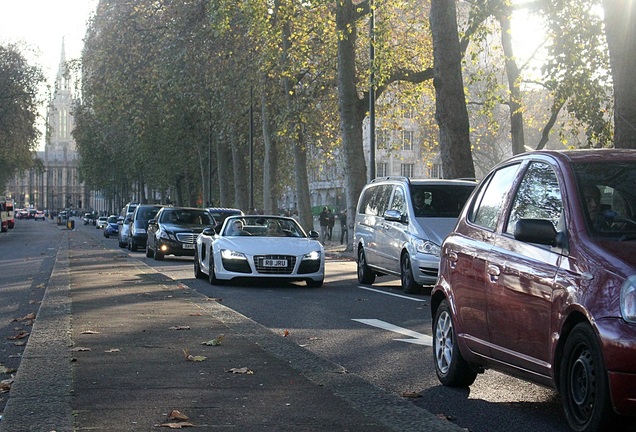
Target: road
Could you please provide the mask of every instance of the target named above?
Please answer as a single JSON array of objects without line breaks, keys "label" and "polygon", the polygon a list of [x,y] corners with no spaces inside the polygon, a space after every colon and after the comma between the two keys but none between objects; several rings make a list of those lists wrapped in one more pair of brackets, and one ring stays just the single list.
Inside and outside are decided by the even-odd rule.
[{"label": "road", "polygon": [[[481,375],[470,389],[453,389],[440,386],[432,364],[431,321],[428,295],[403,295],[399,288],[399,280],[392,278],[382,278],[372,287],[357,284],[355,261],[330,258],[327,263],[327,277],[323,288],[309,289],[303,284],[233,284],[214,286],[194,278],[191,258],[168,257],[163,261],[148,260],[143,252],[130,252],[120,249],[160,272],[222,302],[226,306],[246,316],[314,353],[339,364],[345,369],[394,394],[416,395],[411,402],[472,432],[504,432],[514,428],[516,432],[563,432],[568,430],[562,415],[559,396],[554,391],[491,371]],[[45,250],[55,243],[55,229],[46,229],[43,237],[53,236],[49,241],[33,242],[38,248],[31,249],[44,273],[52,267],[51,260],[55,254],[54,250],[38,255],[37,251]],[[106,247],[119,250],[116,238],[107,239],[93,225],[85,226],[77,219],[76,227],[100,238]],[[26,269],[30,262],[26,249],[17,258]],[[2,319],[21,313],[3,310]],[[45,229],[43,225],[37,227],[36,234]],[[9,268],[2,259],[2,269]],[[29,286],[37,286],[35,279]],[[0,365],[4,359],[0,354]]]}]

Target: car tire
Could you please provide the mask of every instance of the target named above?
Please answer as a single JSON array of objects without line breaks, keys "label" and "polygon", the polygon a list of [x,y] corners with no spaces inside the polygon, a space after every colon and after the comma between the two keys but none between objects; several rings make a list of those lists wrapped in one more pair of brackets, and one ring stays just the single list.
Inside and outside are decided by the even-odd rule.
[{"label": "car tire", "polygon": [[433,323],[433,341],[434,363],[435,369],[439,380],[443,385],[451,387],[468,387],[476,380],[477,373],[465,360],[461,354],[457,341],[451,310],[447,300],[443,300],[437,310]]},{"label": "car tire", "polygon": [[307,287],[310,288],[318,288],[322,287],[323,283],[324,283],[324,279],[316,280],[311,279],[307,279],[306,282]]},{"label": "car tire", "polygon": [[194,262],[193,269],[194,271],[194,275],[196,279],[203,279],[205,276],[201,269],[199,259],[199,255],[195,248]]},{"label": "car tire", "polygon": [[118,237],[118,245],[120,248],[124,248],[126,247],[126,243],[122,242]]},{"label": "car tire", "polygon": [[133,241],[131,240],[129,244],[129,248],[132,252],[136,252],[138,249],[138,248],[137,244]]},{"label": "car tire", "polygon": [[161,252],[160,251],[156,244],[155,243],[154,255],[154,259],[157,261],[161,261],[163,260],[165,255]]},{"label": "car tire", "polygon": [[401,259],[400,265],[401,273],[401,286],[404,293],[410,294],[414,294],[420,292],[423,287],[416,283],[413,275],[413,271],[411,263],[410,256],[408,253],[403,253]]},{"label": "car tire", "polygon": [[216,276],[214,268],[214,262],[212,252],[212,248],[210,251],[209,257],[208,272],[209,270],[208,277],[208,282],[212,285],[221,285],[221,283],[216,277]]},{"label": "car tire", "polygon": [[573,328],[564,345],[562,360],[560,367],[559,389],[561,394],[565,417],[571,428],[578,432],[584,432],[600,430],[610,430],[610,425],[619,419],[612,409],[607,376],[600,345],[592,328],[586,323],[579,323]]},{"label": "car tire", "polygon": [[362,284],[366,284],[371,285],[375,280],[376,275],[370,268],[367,263],[365,253],[363,248],[359,248],[358,252],[357,267],[357,274],[358,282]]}]

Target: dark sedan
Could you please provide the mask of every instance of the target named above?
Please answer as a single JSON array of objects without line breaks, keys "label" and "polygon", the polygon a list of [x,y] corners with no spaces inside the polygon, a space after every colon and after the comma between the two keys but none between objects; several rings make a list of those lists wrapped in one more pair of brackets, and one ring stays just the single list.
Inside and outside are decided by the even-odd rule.
[{"label": "dark sedan", "polygon": [[443,243],[439,279],[431,294],[436,372],[441,382],[449,386],[470,386],[483,369],[492,368],[559,390],[566,420],[573,430],[583,432],[618,430],[616,424],[626,423],[629,430],[633,430],[636,412],[636,189],[636,150],[579,150],[575,151],[542,151],[516,156],[494,168],[484,179],[466,204],[454,230]]},{"label": "dark sedan", "polygon": [[215,221],[211,214],[205,209],[184,207],[164,207],[157,214],[155,218],[149,221],[147,233],[146,256],[150,258],[153,257],[157,260],[162,260],[166,255],[185,256],[194,256],[197,236],[206,228],[214,227]]}]

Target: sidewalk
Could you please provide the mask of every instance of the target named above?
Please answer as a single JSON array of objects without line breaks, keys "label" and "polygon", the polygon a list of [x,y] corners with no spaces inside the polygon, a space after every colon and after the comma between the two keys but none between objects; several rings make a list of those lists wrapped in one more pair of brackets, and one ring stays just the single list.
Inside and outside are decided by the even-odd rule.
[{"label": "sidewalk", "polygon": [[[149,431],[174,424],[173,428],[191,426],[196,430],[270,431],[460,431],[458,427],[412,405],[409,401],[383,391],[337,365],[317,356],[219,303],[157,272],[136,259],[129,259],[127,251],[105,250],[97,240],[79,230],[67,232],[59,250],[55,267],[26,348],[0,423],[0,432]],[[220,339],[220,346],[202,345]],[[336,249],[328,248],[330,254],[342,253]],[[188,418],[181,420],[175,410]]]}]

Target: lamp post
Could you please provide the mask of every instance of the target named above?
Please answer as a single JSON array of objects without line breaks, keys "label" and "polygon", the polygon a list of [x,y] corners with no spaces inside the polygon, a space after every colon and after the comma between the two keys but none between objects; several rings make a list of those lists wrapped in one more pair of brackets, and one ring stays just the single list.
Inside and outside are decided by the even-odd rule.
[{"label": "lamp post", "polygon": [[375,149],[375,104],[374,71],[374,37],[375,15],[374,2],[370,1],[370,6],[369,33],[370,79],[369,84],[369,146],[370,150],[369,155],[369,181],[373,180],[376,176]]}]

